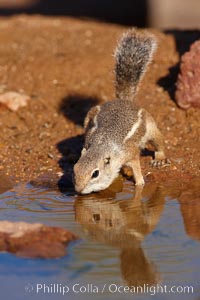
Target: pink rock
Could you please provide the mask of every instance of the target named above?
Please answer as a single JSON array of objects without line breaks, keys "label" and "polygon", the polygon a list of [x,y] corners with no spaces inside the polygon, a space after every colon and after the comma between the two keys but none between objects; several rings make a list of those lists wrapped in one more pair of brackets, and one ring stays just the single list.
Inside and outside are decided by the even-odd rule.
[{"label": "pink rock", "polygon": [[180,73],[178,77],[176,94],[175,95],[176,101],[179,106],[184,109],[187,109],[191,107],[195,107],[200,108],[200,40],[194,42],[191,47],[189,52],[187,52],[181,57]]},{"label": "pink rock", "polygon": [[15,92],[7,92],[0,95],[0,104],[4,105],[5,106],[12,111],[16,111],[21,107],[25,107],[30,99],[30,97],[24,94],[22,94]]},{"label": "pink rock", "polygon": [[58,227],[49,227],[39,223],[31,224],[24,222],[20,222],[0,221],[0,252],[3,251],[14,253],[19,256],[26,257],[54,258],[61,257],[67,254],[66,246],[72,241],[77,239],[77,236],[72,233],[66,229]]}]

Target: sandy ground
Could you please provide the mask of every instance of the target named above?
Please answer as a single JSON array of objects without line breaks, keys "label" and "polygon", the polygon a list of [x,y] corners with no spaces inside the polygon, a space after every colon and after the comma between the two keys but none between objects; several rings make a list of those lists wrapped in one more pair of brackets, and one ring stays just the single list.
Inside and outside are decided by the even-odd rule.
[{"label": "sandy ground", "polygon": [[[48,18],[40,16],[19,16],[0,19],[0,92],[7,91],[17,91],[24,92],[32,97],[27,107],[21,109],[13,113],[1,105],[0,110],[0,170],[16,181],[28,181],[38,177],[43,179],[42,174],[51,174],[59,179],[62,171],[66,171],[67,176],[62,178],[64,183],[69,179],[74,162],[78,159],[83,140],[82,136],[83,132],[82,126],[84,117],[90,107],[98,103],[102,103],[115,97],[114,90],[114,76],[113,71],[114,63],[113,52],[117,40],[127,28],[121,26],[64,18]],[[200,142],[199,111],[194,109],[184,111],[178,108],[174,102],[174,92],[180,54],[184,53],[191,42],[200,37],[200,32],[173,32],[166,34],[153,30],[158,38],[159,46],[153,62],[142,83],[140,91],[137,97],[137,102],[154,116],[165,138],[167,155],[173,163],[170,167],[158,170],[154,169],[149,165],[150,157],[146,156],[141,158],[142,167],[145,178],[152,178],[157,180],[180,179],[189,179],[200,176],[199,164],[200,160],[199,146]]]}]

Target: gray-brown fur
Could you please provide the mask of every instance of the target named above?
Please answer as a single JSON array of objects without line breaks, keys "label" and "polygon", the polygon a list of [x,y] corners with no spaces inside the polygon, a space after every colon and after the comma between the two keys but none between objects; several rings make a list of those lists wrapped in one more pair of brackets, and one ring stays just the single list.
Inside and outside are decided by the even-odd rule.
[{"label": "gray-brown fur", "polygon": [[[124,139],[134,123],[137,121],[137,117],[138,107],[133,103],[135,102],[124,101],[120,99],[115,99],[117,100],[110,101],[102,105],[96,117],[97,129],[94,124],[90,129],[94,129],[93,134],[86,134],[85,143],[85,148],[87,149],[94,143],[97,145],[106,144],[110,143],[111,136],[112,138],[112,142],[119,145],[123,143],[123,139]],[[87,130],[89,131],[89,127]]]},{"label": "gray-brown fur", "polygon": [[150,61],[155,45],[155,41],[153,37],[147,33],[139,33],[134,30],[131,30],[123,36],[116,50],[116,94],[119,98],[108,102],[100,106],[93,107],[88,113],[85,119],[84,125],[85,131],[85,143],[79,160],[74,167],[75,188],[78,193],[89,193],[93,191],[98,191],[107,188],[117,176],[122,166],[126,165],[132,168],[136,185],[143,185],[144,181],[141,170],[139,156],[141,151],[149,140],[155,147],[155,165],[161,162],[165,161],[164,146],[163,138],[154,121],[151,115],[143,109],[137,107],[133,100],[133,96],[149,61]]},{"label": "gray-brown fur", "polygon": [[151,60],[153,53],[156,48],[156,42],[155,37],[151,35],[146,33],[139,33],[133,29],[124,34],[119,42],[115,52],[116,66],[115,64],[116,84],[116,94],[117,98],[125,100],[131,100],[135,94],[139,83],[145,71],[148,64]]}]

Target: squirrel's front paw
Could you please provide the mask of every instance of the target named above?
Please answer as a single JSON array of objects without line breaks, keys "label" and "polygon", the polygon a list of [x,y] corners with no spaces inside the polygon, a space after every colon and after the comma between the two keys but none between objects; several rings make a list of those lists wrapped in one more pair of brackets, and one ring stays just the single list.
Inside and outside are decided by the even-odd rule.
[{"label": "squirrel's front paw", "polygon": [[145,185],[145,181],[144,181],[143,177],[141,178],[136,180],[135,185],[137,186],[141,186]]},{"label": "squirrel's front paw", "polygon": [[165,167],[170,165],[171,164],[170,160],[166,158],[167,159],[157,160],[156,159],[151,161],[150,163],[152,167]]}]

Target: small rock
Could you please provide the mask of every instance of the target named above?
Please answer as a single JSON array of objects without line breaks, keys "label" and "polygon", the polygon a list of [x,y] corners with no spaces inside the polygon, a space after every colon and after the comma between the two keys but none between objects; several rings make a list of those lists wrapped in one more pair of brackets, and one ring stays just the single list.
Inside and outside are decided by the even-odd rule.
[{"label": "small rock", "polygon": [[184,109],[187,109],[193,106],[194,107],[200,108],[200,40],[194,42],[191,47],[189,52],[187,52],[181,57],[180,73],[178,77],[176,94],[175,95],[176,101],[179,106]]},{"label": "small rock", "polygon": [[31,224],[23,222],[18,222],[0,221],[0,251],[7,251],[15,254],[19,256],[27,257],[54,258],[61,257],[66,255],[66,247],[70,241],[77,239],[77,237],[72,233],[65,229],[57,227],[49,227],[39,223]]},{"label": "small rock", "polygon": [[28,148],[24,151],[29,154],[32,153],[33,150],[30,148]]},{"label": "small rock", "polygon": [[54,159],[54,155],[50,153],[48,153],[48,157],[52,159]]},{"label": "small rock", "polygon": [[56,79],[54,79],[53,82],[54,85],[58,85],[58,80]]},{"label": "small rock", "polygon": [[43,124],[44,129],[45,128],[49,128],[50,127],[50,123],[47,122]]},{"label": "small rock", "polygon": [[60,177],[62,177],[64,173],[62,172],[57,172],[56,174]]},{"label": "small rock", "polygon": [[0,103],[5,106],[12,111],[16,111],[21,107],[25,107],[30,99],[30,97],[24,94],[19,93],[15,92],[7,92],[0,95]]},{"label": "small rock", "polygon": [[173,165],[169,168],[172,170],[177,170],[177,167],[174,165]]},{"label": "small rock", "polygon": [[42,140],[45,138],[43,137],[49,137],[50,135],[50,133],[46,132],[41,132],[39,135],[39,139]]}]

